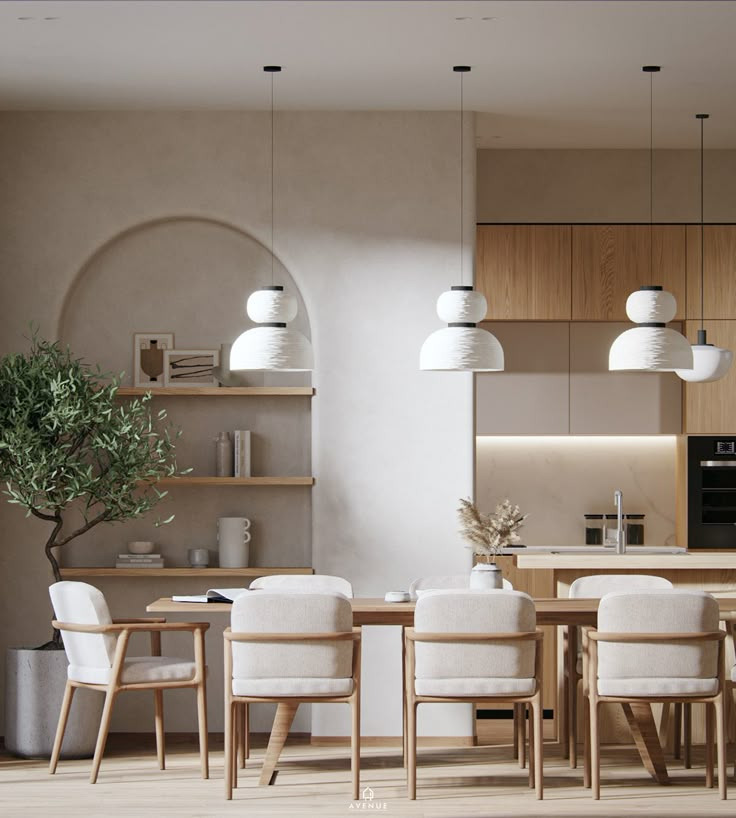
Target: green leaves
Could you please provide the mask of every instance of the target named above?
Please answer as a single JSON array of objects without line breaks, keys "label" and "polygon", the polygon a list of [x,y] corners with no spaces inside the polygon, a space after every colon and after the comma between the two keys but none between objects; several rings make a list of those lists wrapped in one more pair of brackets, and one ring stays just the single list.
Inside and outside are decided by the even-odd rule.
[{"label": "green leaves", "polygon": [[165,409],[152,416],[149,395],[125,403],[115,399],[120,381],[74,357],[69,349],[34,336],[29,354],[11,354],[0,360],[0,477],[9,501],[21,505],[36,515],[49,514],[53,519],[71,504],[81,505],[86,525],[53,545],[63,544],[99,522],[117,522],[146,514],[167,494],[154,489],[159,479],[176,475],[175,442],[181,432],[168,424]]}]

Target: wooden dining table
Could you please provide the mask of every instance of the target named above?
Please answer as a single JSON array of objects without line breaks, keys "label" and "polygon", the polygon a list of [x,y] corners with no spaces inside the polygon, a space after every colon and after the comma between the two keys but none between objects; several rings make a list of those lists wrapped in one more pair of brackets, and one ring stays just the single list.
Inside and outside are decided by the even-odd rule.
[{"label": "wooden dining table", "polygon": [[[658,783],[665,784],[669,781],[665,759],[651,707],[647,702],[622,705],[636,746],[646,770]],[[597,626],[598,599],[536,598],[537,626]],[[354,626],[413,626],[416,602],[390,603],[381,598],[351,598]],[[232,603],[205,603],[175,602],[170,598],[160,598],[149,604],[146,609],[150,613],[223,614],[230,615]],[[289,729],[280,706],[275,718],[280,730],[273,730],[264,759],[264,764],[260,779],[261,784],[270,784],[284,742],[275,735],[285,736]],[[718,601],[722,619],[736,620],[736,597],[720,597]]]}]

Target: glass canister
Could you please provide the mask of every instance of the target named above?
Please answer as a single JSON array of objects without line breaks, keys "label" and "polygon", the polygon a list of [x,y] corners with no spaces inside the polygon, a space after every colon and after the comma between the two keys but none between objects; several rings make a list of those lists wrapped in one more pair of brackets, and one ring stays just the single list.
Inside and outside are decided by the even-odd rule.
[{"label": "glass canister", "polygon": [[644,545],[644,524],[645,514],[625,514],[626,526],[626,539],[627,545]]},{"label": "glass canister", "polygon": [[604,521],[603,544],[606,546],[615,546],[617,542],[618,519],[616,514],[606,514],[604,517]]},{"label": "glass canister", "polygon": [[585,526],[585,545],[603,545],[603,514],[584,514]]}]

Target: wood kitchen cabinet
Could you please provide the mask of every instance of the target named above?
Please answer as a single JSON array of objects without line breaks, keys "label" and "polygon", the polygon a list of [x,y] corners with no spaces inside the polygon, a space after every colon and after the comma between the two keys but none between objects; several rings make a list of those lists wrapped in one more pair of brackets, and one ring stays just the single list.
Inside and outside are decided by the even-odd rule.
[{"label": "wood kitchen cabinet", "polygon": [[[718,381],[710,383],[684,383],[684,432],[691,434],[733,434],[736,430],[736,363],[726,376]],[[708,342],[732,350],[736,350],[736,320],[706,320],[704,324]],[[685,334],[692,343],[697,340],[697,331],[700,327],[700,321],[687,321],[685,327]]]},{"label": "wood kitchen cabinet", "polygon": [[480,225],[477,229],[476,286],[486,297],[488,303],[487,320],[569,320],[571,316],[571,227],[567,225]]},{"label": "wood kitchen cabinet", "polygon": [[[627,321],[625,306],[628,295],[642,285],[659,284],[674,294],[678,304],[677,318],[685,318],[686,290],[686,225],[618,225],[573,225],[572,230],[572,320],[577,321]],[[655,246],[650,262],[650,235]]]},{"label": "wood kitchen cabinet", "polygon": [[[706,225],[703,232],[704,306],[705,319],[736,319],[736,225]],[[700,225],[688,225],[687,233],[687,319],[699,319],[701,314],[701,277],[701,256]]]}]

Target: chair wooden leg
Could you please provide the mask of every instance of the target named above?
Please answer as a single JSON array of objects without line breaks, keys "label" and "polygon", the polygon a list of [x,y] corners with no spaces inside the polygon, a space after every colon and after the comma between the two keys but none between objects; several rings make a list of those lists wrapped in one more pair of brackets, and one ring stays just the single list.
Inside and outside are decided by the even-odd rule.
[{"label": "chair wooden leg", "polygon": [[416,800],[417,751],[417,730],[416,726],[417,714],[417,704],[414,702],[407,702],[407,791],[407,795],[410,800]]},{"label": "chair wooden leg", "polygon": [[165,770],[165,742],[164,721],[163,698],[163,690],[159,688],[154,690],[154,707],[155,729],[157,757],[160,770]]},{"label": "chair wooden leg", "polygon": [[250,753],[249,714],[249,703],[244,703],[240,705],[240,718],[238,721],[238,734],[239,738],[238,747],[238,762],[241,769],[246,768],[246,761],[249,757]]},{"label": "chair wooden leg", "polygon": [[683,764],[686,769],[690,769],[692,765],[692,705],[689,703],[685,703],[683,709]]},{"label": "chair wooden leg", "polygon": [[671,711],[671,707],[670,703],[663,703],[660,719],[660,723],[658,731],[659,742],[662,749],[666,750],[668,745],[669,727]]},{"label": "chair wooden leg", "polygon": [[352,790],[352,797],[355,802],[359,799],[360,779],[360,698],[358,694],[354,699],[351,705],[352,717],[351,750]]},{"label": "chair wooden leg", "polygon": [[533,763],[535,771],[535,780],[536,796],[538,800],[543,799],[543,710],[541,696],[532,706],[533,714],[533,728],[531,732],[534,736],[534,740]]},{"label": "chair wooden leg", "polygon": [[719,793],[721,799],[726,801],[727,795],[727,773],[726,750],[726,735],[725,708],[722,694],[714,704],[716,726],[717,746],[717,761]]},{"label": "chair wooden leg", "polygon": [[234,705],[232,720],[231,757],[231,766],[232,788],[237,790],[238,784],[238,768],[237,749],[239,741],[240,719],[241,708],[244,706],[243,703],[236,702]]},{"label": "chair wooden leg", "polygon": [[518,760],[519,752],[519,729],[518,724],[520,717],[520,704],[514,704],[513,709],[513,758]]},{"label": "chair wooden leg", "polygon": [[[536,773],[535,762],[535,734],[532,721],[530,725],[528,742],[529,744],[528,771],[529,788],[534,790],[535,786]],[[530,713],[530,720],[533,720],[533,711],[530,705],[529,711]]]},{"label": "chair wooden leg", "polygon": [[706,727],[705,746],[706,772],[706,787],[711,789],[714,785],[714,755],[713,751],[714,739],[714,731],[713,706],[709,704],[705,704],[705,723]]},{"label": "chair wooden leg", "polygon": [[96,783],[106,743],[110,725],[113,705],[117,694],[117,689],[108,689],[106,693],[96,746],[93,761],[92,770],[90,776],[90,783]]},{"label": "chair wooden leg", "polygon": [[590,720],[589,701],[586,697],[584,701],[583,713],[584,751],[583,770],[584,788],[591,788],[591,764],[590,741]]},{"label": "chair wooden leg", "polygon": [[232,800],[233,780],[233,748],[234,716],[237,705],[233,702],[228,703],[227,698],[225,703],[224,746],[224,770],[225,792],[226,800]]},{"label": "chair wooden leg", "polygon": [[260,787],[270,785],[277,764],[299,705],[299,701],[282,701],[278,706],[265,755],[259,782]]},{"label": "chair wooden leg", "polygon": [[206,690],[206,683],[204,677],[197,687],[198,729],[199,727],[199,742],[201,769],[202,779],[209,779],[208,744],[208,728],[207,713]]},{"label": "chair wooden leg", "polygon": [[569,693],[567,713],[568,725],[567,723],[569,755],[569,767],[574,770],[577,766],[577,698],[578,678],[577,673],[568,679],[568,689]]},{"label": "chair wooden leg", "polygon": [[67,680],[56,732],[54,743],[50,761],[49,770],[49,774],[55,774],[59,758],[74,694],[76,688]]},{"label": "chair wooden leg", "polygon": [[518,758],[519,767],[523,769],[526,765],[526,705],[522,704],[519,707],[519,715],[516,726],[517,730]]},{"label": "chair wooden leg", "polygon": [[673,754],[675,759],[680,759],[681,757],[682,716],[683,703],[676,703],[674,706],[673,733],[674,746],[673,747]]},{"label": "chair wooden leg", "polygon": [[600,800],[600,748],[599,725],[599,703],[591,698],[589,711],[590,729],[590,753],[591,781],[592,795],[595,800]]}]

